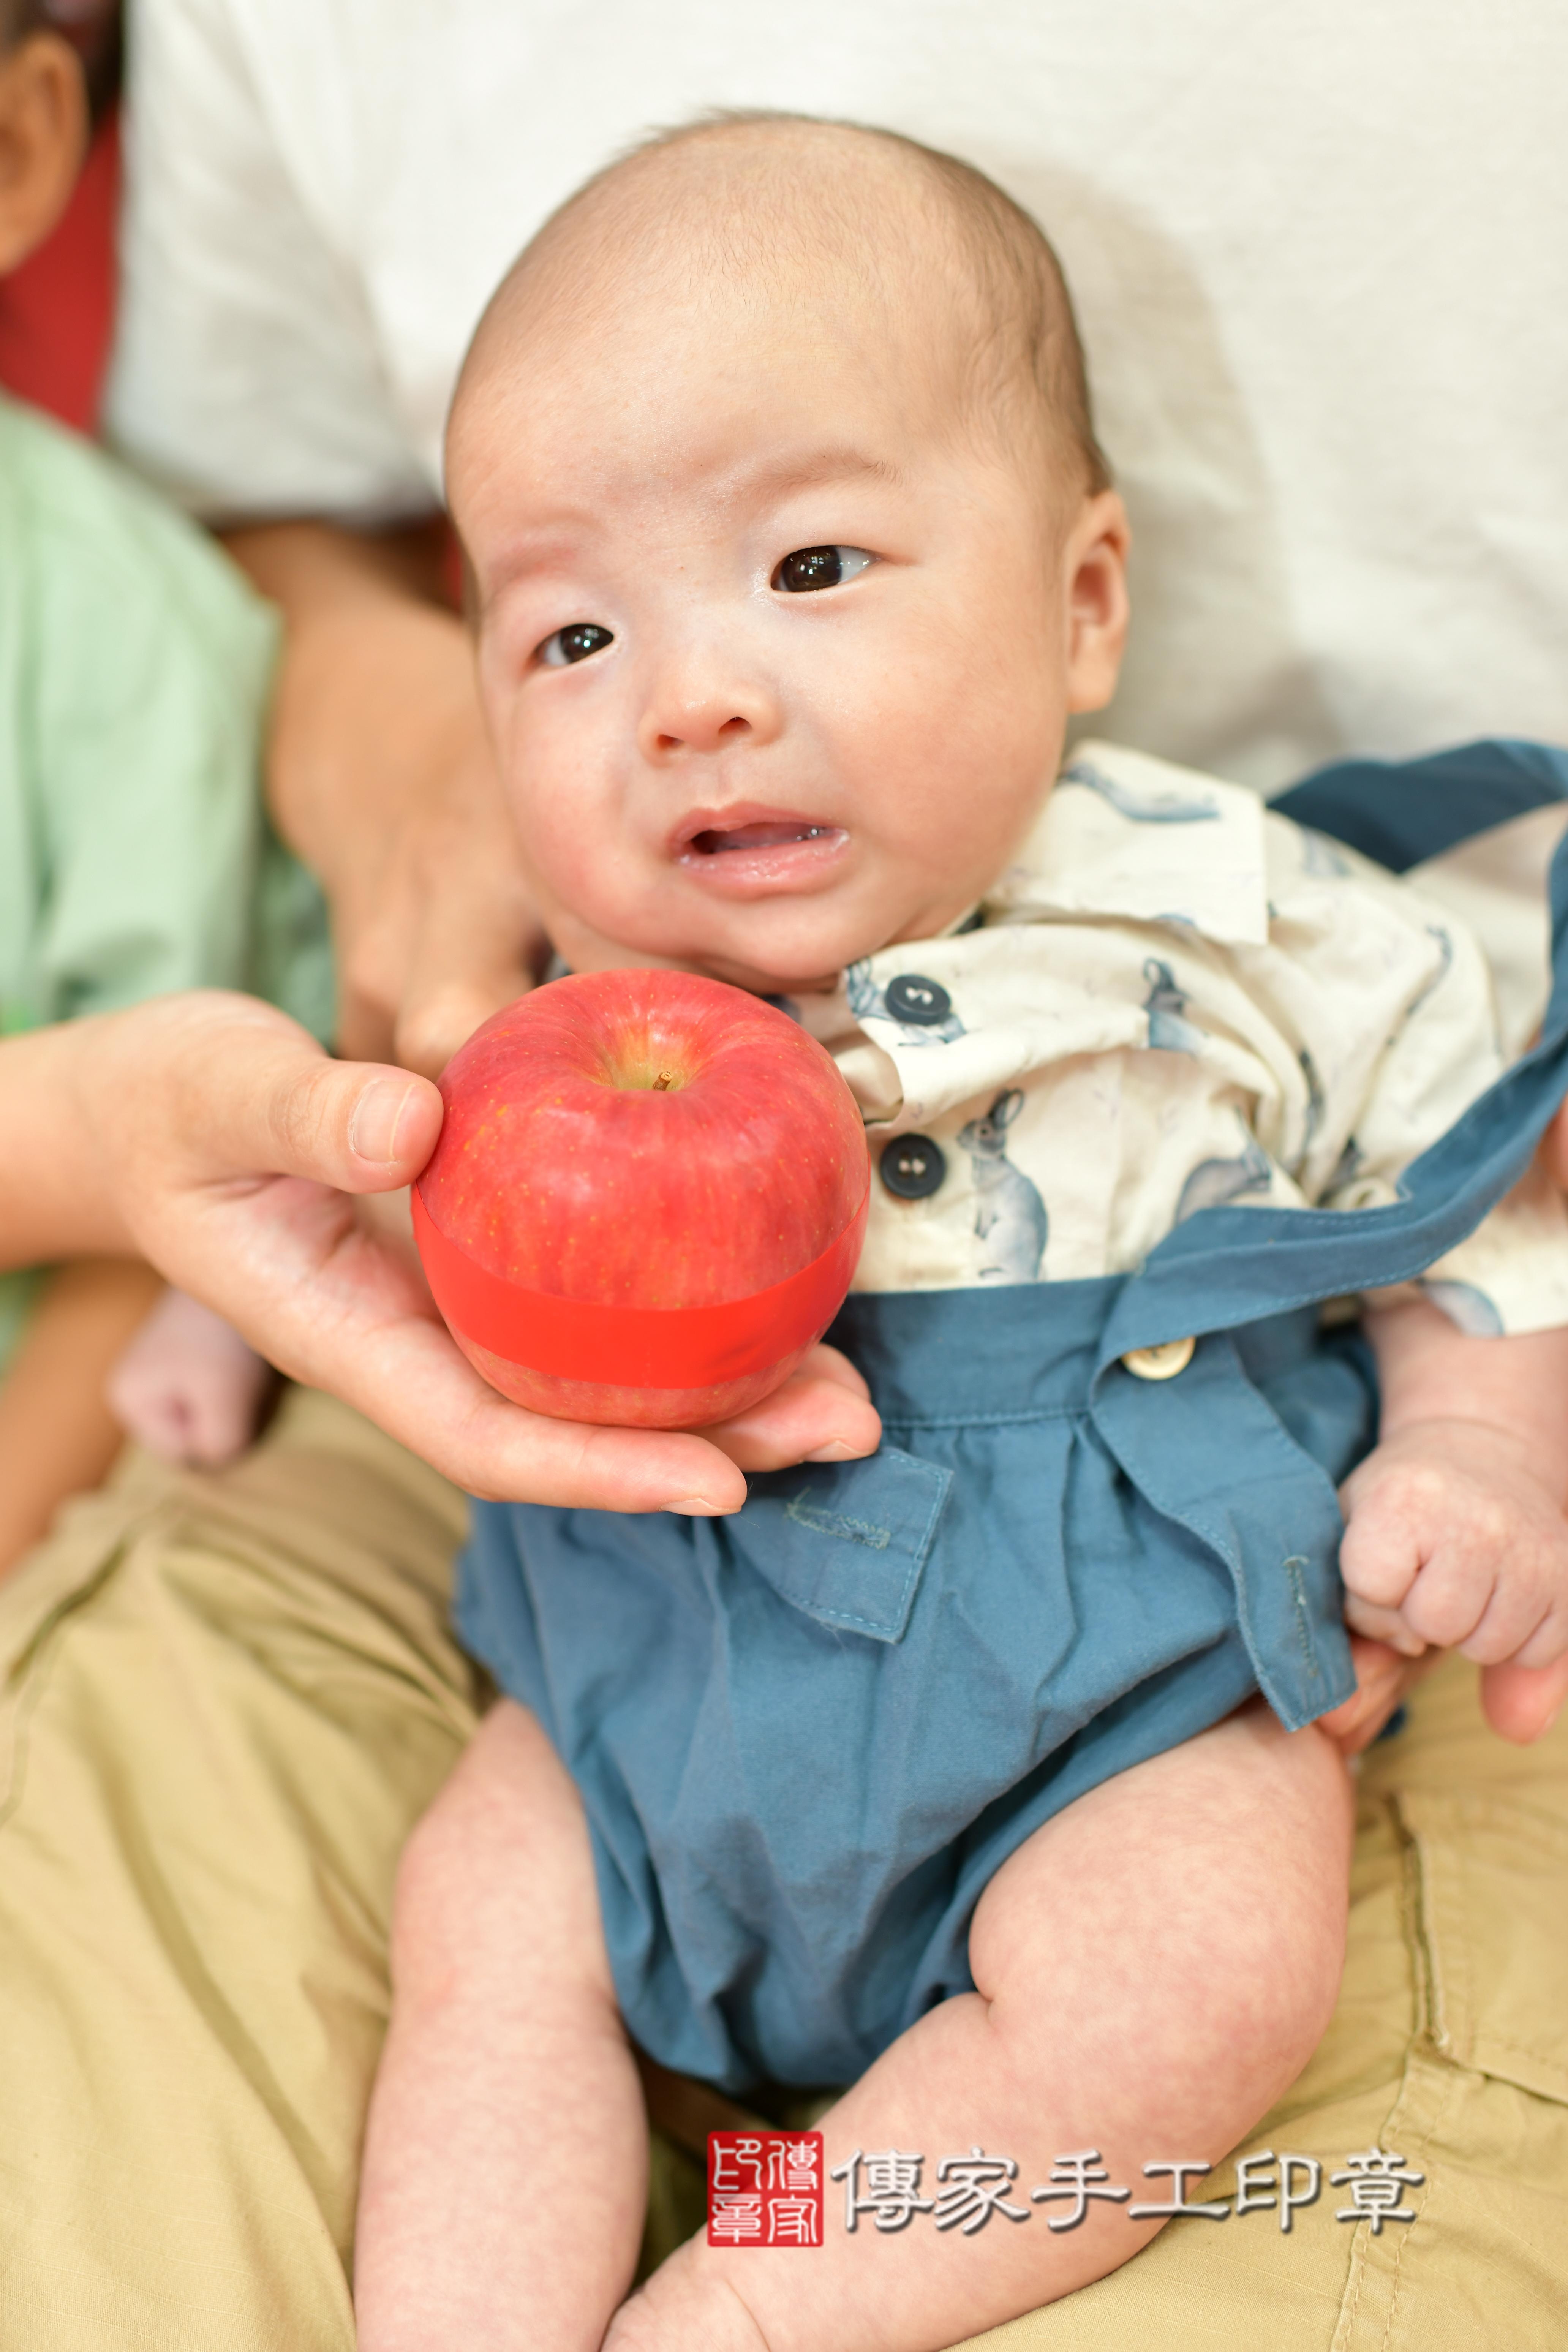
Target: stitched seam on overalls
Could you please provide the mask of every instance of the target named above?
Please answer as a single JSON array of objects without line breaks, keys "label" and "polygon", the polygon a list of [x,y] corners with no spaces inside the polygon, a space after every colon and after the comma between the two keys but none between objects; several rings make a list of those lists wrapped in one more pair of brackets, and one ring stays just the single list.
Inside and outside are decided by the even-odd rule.
[{"label": "stitched seam on overalls", "polygon": [[[875,1617],[823,1604],[795,1602],[822,1623],[837,1625],[884,1642],[901,1639],[915,1591],[925,1567],[937,1526],[952,1492],[952,1472],[947,1469],[936,1470],[935,1492],[916,1540],[910,1545],[907,1569],[900,1588],[896,1607]],[[786,1516],[795,1516],[797,1524],[811,1526],[811,1522],[786,1507]],[[846,1519],[838,1523],[847,1528],[869,1524]],[[888,1542],[892,1531],[875,1529]],[[936,1465],[922,1465],[926,1471],[936,1469]],[[865,1541],[865,1537],[852,1537],[851,1540]],[[824,1520],[837,1516],[822,1514]]]},{"label": "stitched seam on overalls", "polygon": [[1289,1556],[1282,1564],[1291,1588],[1296,1643],[1302,1655],[1306,1673],[1313,1681],[1321,1681],[1321,1676],[1311,1639],[1310,1613],[1300,1571],[1309,1564],[1306,1555]]},{"label": "stitched seam on overalls", "polygon": [[[822,1605],[814,1604],[806,1613],[819,1621],[862,1633],[870,1638],[885,1640],[889,1638],[889,1619],[874,1620]],[[896,1622],[909,1595],[910,1580],[907,1578],[902,1591],[900,1610],[891,1612],[892,1622]]]},{"label": "stitched seam on overalls", "polygon": [[1020,1426],[1060,1421],[1085,1421],[1091,1417],[1089,1403],[1077,1406],[1052,1406],[1020,1412],[916,1417],[883,1415],[884,1433],[921,1430],[958,1430]]},{"label": "stitched seam on overalls", "polygon": [[813,1507],[803,1493],[795,1495],[784,1507],[784,1517],[814,1533],[824,1534],[860,1544],[875,1551],[886,1551],[892,1540],[891,1528]]},{"label": "stitched seam on overalls", "polygon": [[[1233,1580],[1237,1624],[1261,1690],[1273,1706],[1265,1647],[1260,1642],[1245,1560],[1205,1503],[1181,1510],[1160,1499],[1125,1463],[1110,1432],[1097,1423],[1101,1437],[1130,1478],[1154,1508],[1197,1537],[1226,1567]],[[1268,1407],[1273,1425],[1259,1431],[1259,1438],[1299,1475],[1302,1463],[1313,1460],[1289,1435]],[[1325,1675],[1311,1638],[1310,1620],[1303,1627],[1297,1605],[1302,1600],[1299,1578],[1288,1563],[1298,1635],[1304,1641],[1304,1671],[1309,1680],[1321,1685]],[[1100,1376],[1114,1375],[1119,1367],[1113,1358]],[[1268,1400],[1249,1379],[1247,1383],[1267,1407]],[[1213,1336],[1235,1348],[1227,1333]]]},{"label": "stitched seam on overalls", "polygon": [[[1283,1564],[1291,1587],[1293,1614],[1303,1654],[1305,1673],[1310,1681],[1321,1685],[1325,1677],[1311,1635],[1310,1613],[1306,1611],[1299,1570],[1289,1559]],[[1262,1687],[1267,1695],[1268,1684],[1264,1672],[1264,1654],[1259,1640],[1245,1565],[1238,1559],[1239,1573],[1236,1578],[1237,1619]],[[1261,1433],[1272,1451],[1286,1458],[1293,1473],[1299,1473],[1302,1460],[1311,1460],[1276,1420],[1274,1426]],[[1223,1559],[1230,1556],[1218,1529],[1204,1512],[1194,1511],[1190,1524],[1210,1542]],[[1259,1389],[1256,1391],[1266,1405],[1268,1402]]]}]

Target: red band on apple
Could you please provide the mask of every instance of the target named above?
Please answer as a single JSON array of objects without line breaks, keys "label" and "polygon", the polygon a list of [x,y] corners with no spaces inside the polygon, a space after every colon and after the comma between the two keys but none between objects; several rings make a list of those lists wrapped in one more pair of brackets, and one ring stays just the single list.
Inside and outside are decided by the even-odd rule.
[{"label": "red band on apple", "polygon": [[581,1301],[515,1284],[481,1267],[435,1224],[416,1185],[411,1197],[419,1256],[436,1302],[447,1324],[489,1353],[557,1379],[678,1390],[699,1389],[762,1372],[819,1339],[843,1302],[860,1255],[869,1204],[868,1185],[857,1213],[818,1257],[786,1279],[745,1297],[702,1306],[654,1309]]}]

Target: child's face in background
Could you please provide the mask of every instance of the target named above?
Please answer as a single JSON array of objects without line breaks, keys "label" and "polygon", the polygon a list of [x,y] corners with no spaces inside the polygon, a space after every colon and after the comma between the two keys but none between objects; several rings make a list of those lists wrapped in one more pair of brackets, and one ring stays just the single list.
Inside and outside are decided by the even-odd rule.
[{"label": "child's face in background", "polygon": [[1125,627],[1125,518],[1114,494],[1089,499],[1052,467],[1032,429],[1006,441],[968,415],[958,369],[939,361],[945,310],[890,303],[876,317],[853,289],[818,281],[769,289],[718,283],[675,300],[667,288],[619,299],[610,314],[537,322],[482,386],[453,432],[449,485],[478,591],[481,691],[538,898],[557,949],[575,970],[663,962],[698,969],[763,992],[826,985],[846,964],[884,945],[942,932],[984,895],[1027,830],[1057,772],[1068,717],[1110,698]]},{"label": "child's face in background", "polygon": [[38,32],[0,53],[0,277],[19,266],[48,236],[64,210],[86,152],[89,136],[89,110],[86,79],[78,55],[59,35]]}]

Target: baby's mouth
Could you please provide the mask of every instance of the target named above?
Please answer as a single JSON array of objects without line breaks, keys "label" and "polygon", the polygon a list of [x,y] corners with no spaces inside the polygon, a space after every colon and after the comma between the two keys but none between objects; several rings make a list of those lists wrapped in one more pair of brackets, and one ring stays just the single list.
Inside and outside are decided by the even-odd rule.
[{"label": "baby's mouth", "polygon": [[707,858],[738,852],[769,850],[799,844],[842,839],[842,828],[810,819],[787,817],[755,821],[726,826],[705,826],[686,837],[681,855]]},{"label": "baby's mouth", "polygon": [[847,830],[818,814],[752,803],[689,812],[671,840],[670,851],[677,865],[703,887],[724,898],[749,899],[812,891],[829,886],[850,843]]}]

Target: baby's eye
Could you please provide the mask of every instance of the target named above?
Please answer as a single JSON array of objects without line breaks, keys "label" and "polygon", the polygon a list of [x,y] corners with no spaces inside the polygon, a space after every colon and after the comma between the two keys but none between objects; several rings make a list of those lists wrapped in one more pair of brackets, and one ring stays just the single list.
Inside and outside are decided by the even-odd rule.
[{"label": "baby's eye", "polygon": [[613,633],[597,625],[583,623],[570,625],[555,632],[536,649],[536,658],[545,667],[564,667],[582,661],[613,642]]},{"label": "baby's eye", "polygon": [[838,586],[862,572],[876,558],[863,549],[841,546],[824,546],[798,550],[784,557],[775,571],[770,583],[773,589],[791,593],[809,593]]}]

